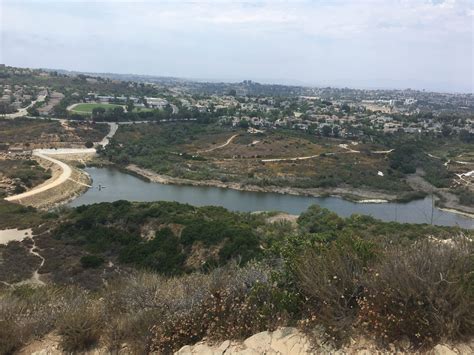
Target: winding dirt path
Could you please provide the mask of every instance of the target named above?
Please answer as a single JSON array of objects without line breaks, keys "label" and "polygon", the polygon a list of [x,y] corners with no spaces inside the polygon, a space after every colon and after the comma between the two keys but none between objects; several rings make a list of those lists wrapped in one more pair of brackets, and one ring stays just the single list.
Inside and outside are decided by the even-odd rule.
[{"label": "winding dirt path", "polygon": [[2,116],[3,118],[12,119],[20,117],[25,116],[28,114],[28,109],[34,105],[38,102],[41,102],[45,100],[46,96],[47,95],[41,95],[39,96],[38,96],[37,100],[32,101],[28,106],[24,108],[20,108],[17,112],[9,114],[6,114]]},{"label": "winding dirt path", "polygon": [[[309,156],[282,158],[262,159],[261,162],[274,162],[293,161],[304,160],[316,158],[322,156],[323,154],[328,155],[333,155],[338,154],[338,152],[332,152],[328,153],[323,153]],[[355,150],[354,150],[348,147],[347,144],[339,144],[339,147],[346,150],[345,152],[339,152],[339,155],[340,154],[355,153],[357,154],[362,152]],[[394,149],[389,149],[391,150],[379,151],[371,151],[372,154],[388,154],[394,151]]]},{"label": "winding dirt path", "polygon": [[213,151],[219,149],[223,148],[232,142],[232,140],[236,138],[239,134],[234,134],[236,135],[231,136],[225,143],[219,146],[204,150],[201,150],[197,152],[199,153],[204,153]]},{"label": "winding dirt path", "polygon": [[305,156],[301,157],[285,158],[281,158],[263,159],[260,161],[264,162],[272,162],[291,161],[304,160],[316,158],[322,155],[320,154],[316,154],[318,155]]},{"label": "winding dirt path", "polygon": [[[71,178],[72,170],[69,165],[59,160],[51,157],[55,155],[82,154],[96,154],[96,148],[61,148],[59,149],[38,149],[33,152],[33,155],[51,162],[59,166],[62,171],[58,177],[50,182],[39,186],[23,193],[5,198],[8,201],[20,201],[25,198],[32,196],[59,186],[69,180],[81,185],[88,187],[91,186],[75,180]],[[106,146],[115,134],[118,128],[117,123],[108,123],[110,127],[109,133],[98,144],[102,146]]]},{"label": "winding dirt path", "polygon": [[12,196],[5,198],[5,200],[10,201],[17,201],[27,197],[35,195],[41,192],[46,191],[60,185],[65,182],[71,177],[72,171],[71,167],[63,162],[44,154],[41,149],[37,151],[34,151],[33,155],[49,161],[59,166],[62,170],[61,175],[56,179],[47,184],[38,187],[20,194]]}]

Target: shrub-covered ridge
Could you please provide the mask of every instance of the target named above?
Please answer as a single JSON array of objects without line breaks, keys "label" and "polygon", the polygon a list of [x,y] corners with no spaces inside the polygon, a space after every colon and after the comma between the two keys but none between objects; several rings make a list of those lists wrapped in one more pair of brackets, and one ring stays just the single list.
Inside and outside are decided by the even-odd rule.
[{"label": "shrub-covered ridge", "polygon": [[[280,327],[297,327],[310,337],[314,335],[335,349],[360,336],[372,338],[382,349],[407,339],[411,350],[427,349],[441,341],[463,341],[472,339],[474,326],[474,247],[472,235],[461,229],[379,222],[368,217],[354,216],[345,219],[314,205],[294,223],[275,219],[268,223],[266,214],[242,214],[211,207],[200,208],[170,203],[138,204],[119,202],[113,204],[101,204],[70,210],[49,237],[85,252],[89,257],[77,258],[78,267],[86,275],[104,276],[103,283],[89,290],[78,286],[67,286],[71,282],[49,283],[44,287],[13,286],[0,291],[0,353],[10,353],[32,340],[53,333],[58,335],[62,349],[73,352],[100,346],[116,352],[125,343],[132,353],[169,353],[202,340],[217,342],[228,339],[241,340],[261,331],[272,331]],[[192,270],[181,258],[193,253],[196,244],[207,250],[217,246],[217,252],[207,254],[214,262]],[[103,271],[112,259],[121,265],[111,277],[105,278]],[[227,244],[232,253],[222,257]],[[123,258],[124,249],[131,259]]]}]

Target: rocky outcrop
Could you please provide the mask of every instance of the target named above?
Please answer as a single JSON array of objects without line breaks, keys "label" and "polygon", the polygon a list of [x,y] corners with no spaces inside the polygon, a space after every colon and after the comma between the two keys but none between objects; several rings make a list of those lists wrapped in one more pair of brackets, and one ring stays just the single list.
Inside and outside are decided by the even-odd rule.
[{"label": "rocky outcrop", "polygon": [[[345,347],[341,349],[336,349],[323,342],[318,342],[318,336],[311,342],[309,338],[295,328],[285,327],[272,332],[265,331],[254,335],[241,342],[227,340],[221,343],[213,344],[203,341],[193,345],[186,345],[174,354],[179,355],[258,355],[262,354],[271,355],[293,355],[316,354],[359,355],[382,354],[414,354],[437,355],[455,355],[474,354],[474,341],[454,345],[448,344],[439,344],[429,350],[422,352],[411,349],[408,341],[401,341],[395,345],[391,344],[387,349],[379,349],[374,342],[364,338],[354,339]],[[60,336],[53,334],[49,334],[43,339],[34,341],[16,353],[22,355],[32,354],[37,355],[60,355],[67,354],[60,349]],[[86,355],[107,355],[112,353],[103,345],[89,351],[80,353]],[[114,353],[120,355],[135,354],[125,343],[122,348]]]},{"label": "rocky outcrop", "polygon": [[354,339],[345,347],[341,349],[335,349],[326,343],[314,341],[312,343],[309,338],[295,328],[281,328],[273,332],[266,331],[254,335],[241,342],[232,342],[227,340],[219,344],[212,345],[205,342],[200,342],[194,345],[186,345],[174,354],[179,355],[250,355],[264,354],[271,355],[335,354],[343,355],[350,354],[364,355],[377,354],[415,354],[438,355],[453,355],[474,354],[474,342],[453,345],[439,344],[429,350],[422,352],[411,349],[408,341],[405,345],[401,343],[396,346],[392,344],[388,349],[381,349],[373,342],[364,338],[358,339]]},{"label": "rocky outcrop", "polygon": [[203,342],[197,344],[192,346],[186,345],[174,354],[180,355],[203,354],[240,354],[244,355],[259,354],[314,354],[309,339],[295,328],[281,328],[273,332],[265,331],[254,335],[241,342],[231,342],[228,340],[214,346],[209,345]]}]

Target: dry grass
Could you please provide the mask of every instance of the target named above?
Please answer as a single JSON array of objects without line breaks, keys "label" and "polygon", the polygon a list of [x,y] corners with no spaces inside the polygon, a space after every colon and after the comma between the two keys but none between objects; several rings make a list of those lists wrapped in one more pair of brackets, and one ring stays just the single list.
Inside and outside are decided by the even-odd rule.
[{"label": "dry grass", "polygon": [[407,337],[416,348],[431,346],[441,340],[460,341],[474,336],[474,244],[473,240],[460,236],[450,240],[441,241],[432,239],[416,242],[409,246],[391,246],[375,259],[363,263],[354,250],[331,246],[322,250],[309,250],[299,261],[297,272],[299,289],[308,300],[309,316],[303,323],[307,326],[323,325],[331,340],[340,343],[346,342],[353,333],[363,330],[385,345]]},{"label": "dry grass", "polygon": [[380,264],[366,274],[364,297],[359,300],[360,305],[359,320],[371,333],[376,335],[383,341],[394,341],[406,336],[417,346],[428,346],[445,339],[465,340],[474,335],[474,242],[461,237],[447,242],[441,242],[430,240],[418,243],[411,248],[394,248],[388,252]]},{"label": "dry grass", "polygon": [[67,304],[63,312],[57,322],[56,328],[58,333],[61,337],[61,344],[62,349],[68,352],[73,352],[87,350],[97,345],[102,335],[104,322],[103,308],[99,301],[92,299],[83,293],[83,297],[77,297]]},{"label": "dry grass", "polygon": [[[73,287],[67,288],[60,288],[47,286],[34,288],[27,286],[22,286],[11,290],[6,290],[0,294],[0,320],[1,324],[0,337],[0,353],[8,353],[14,351],[32,339],[42,337],[56,328],[57,322],[63,315],[66,310],[73,302],[76,297],[80,297],[84,292]],[[15,333],[15,337],[10,336]]]},{"label": "dry grass", "polygon": [[287,273],[280,264],[250,264],[242,268],[234,264],[214,270],[207,274],[198,273],[169,278],[146,272],[137,272],[122,276],[96,292],[89,292],[73,287],[60,288],[48,286],[36,288],[24,287],[1,291],[0,296],[0,353],[11,353],[35,338],[40,338],[53,331],[61,336],[60,346],[67,352],[77,352],[104,345],[112,352],[117,352],[125,343],[133,354],[150,352],[169,353],[187,344],[192,344],[205,338],[212,342],[227,339],[242,339],[261,331],[301,323],[309,333],[315,329],[323,329],[331,342],[342,344],[351,336],[366,332],[384,345],[408,337],[416,349],[431,345],[441,340],[458,341],[474,336],[474,242],[461,236],[451,240],[429,240],[415,242],[407,246],[389,246],[374,257],[359,243],[331,243],[305,247],[306,253],[297,256],[295,274]]},{"label": "dry grass", "polygon": [[353,251],[333,247],[321,253],[311,249],[302,257],[297,270],[299,287],[308,300],[308,306],[311,320],[310,325],[320,324],[324,326],[332,341],[337,342],[347,338],[352,330],[352,326],[357,315],[357,299],[362,294],[361,278],[363,274],[363,264]]},{"label": "dry grass", "polygon": [[[274,133],[267,133],[263,135],[254,135],[247,133],[242,133],[227,146],[217,150],[204,154],[207,156],[220,159],[237,157],[242,158],[278,158],[285,157],[306,156],[315,155],[331,151],[337,151],[341,149],[337,147],[324,147],[323,145],[314,143],[304,138],[290,137],[285,136]],[[227,138],[219,140],[220,144],[224,143],[231,135],[227,133]],[[256,145],[251,143],[257,141]]]}]

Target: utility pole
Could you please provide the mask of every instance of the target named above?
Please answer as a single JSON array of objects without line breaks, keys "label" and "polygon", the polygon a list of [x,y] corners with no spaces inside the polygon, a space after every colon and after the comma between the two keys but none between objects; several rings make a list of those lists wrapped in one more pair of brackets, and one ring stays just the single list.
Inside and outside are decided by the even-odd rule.
[{"label": "utility pole", "polygon": [[432,202],[431,215],[430,224],[433,225],[434,209],[434,195],[432,192],[431,196]]}]

